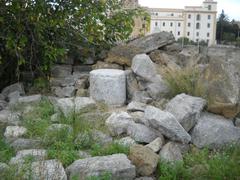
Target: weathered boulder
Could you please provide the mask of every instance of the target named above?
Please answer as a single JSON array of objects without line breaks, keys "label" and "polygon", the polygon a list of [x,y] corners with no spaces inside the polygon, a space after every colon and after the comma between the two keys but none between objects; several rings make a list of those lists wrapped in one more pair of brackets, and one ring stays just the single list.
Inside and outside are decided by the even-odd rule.
[{"label": "weathered boulder", "polygon": [[126,70],[125,72],[126,76],[126,80],[127,96],[128,100],[131,100],[133,98],[134,92],[138,91],[139,90],[139,86],[135,75],[134,74],[131,70]]},{"label": "weathered boulder", "polygon": [[197,124],[194,128],[191,134],[192,136],[192,140],[193,144],[197,146],[199,148],[208,147],[212,149],[224,147],[225,146],[232,143],[239,143],[240,141],[240,128],[235,127],[232,121],[229,120],[224,118],[224,117],[208,113],[203,113],[199,119]]},{"label": "weathered boulder", "polygon": [[144,176],[149,176],[152,174],[153,174],[156,169],[158,162],[159,158],[157,154],[156,154],[150,149],[141,145],[134,145],[130,147],[129,158],[136,167],[137,173],[138,174]]},{"label": "weathered boulder", "polygon": [[57,160],[47,160],[45,161],[37,161],[32,163],[31,166],[30,171],[31,175],[31,179],[36,180],[45,180],[49,179],[54,180],[67,180],[67,176],[61,163]]},{"label": "weathered boulder", "polygon": [[181,161],[183,161],[183,157],[182,156],[181,151],[177,145],[171,142],[170,142],[166,144],[165,144],[161,150],[160,153],[160,159],[168,162]]},{"label": "weathered boulder", "polygon": [[26,139],[20,138],[18,139],[17,139],[10,144],[10,146],[14,148],[15,150],[16,151],[28,149],[39,148],[41,148],[42,145],[42,141],[40,140],[30,139]]},{"label": "weathered boulder", "polygon": [[144,119],[144,112],[138,111],[135,112],[131,112],[130,114],[133,118],[134,122],[142,124],[146,124],[146,121],[148,120]]},{"label": "weathered boulder", "polygon": [[156,33],[146,36],[139,38],[130,42],[129,45],[135,46],[136,47],[140,49],[143,53],[147,53],[160,48],[169,44],[172,44],[175,40],[174,36],[170,33],[166,32],[159,32],[161,33]]},{"label": "weathered boulder", "polygon": [[69,115],[74,112],[75,104],[74,106],[73,98],[59,98],[61,99],[56,99],[56,105],[66,117]]},{"label": "weathered boulder", "polygon": [[169,90],[170,91],[168,86],[166,82],[164,81],[160,75],[157,75],[153,78],[151,83],[147,83],[146,88],[147,91],[151,98],[153,98],[155,100],[159,100],[169,94]]},{"label": "weathered boulder", "polygon": [[185,143],[187,143],[191,141],[191,137],[185,130],[171,113],[162,111],[159,109],[152,106],[147,106],[147,108],[145,110],[145,116],[144,114],[145,119],[147,119],[150,126],[157,130],[170,139],[174,141],[179,141]]},{"label": "weathered boulder", "polygon": [[128,104],[127,109],[127,111],[133,112],[138,111],[142,111],[143,113],[146,107],[146,104],[138,102],[132,101],[132,102]]},{"label": "weathered boulder", "polygon": [[74,86],[67,86],[65,87],[53,87],[51,88],[54,94],[58,97],[62,98],[69,97],[73,97],[75,94],[76,90]]},{"label": "weathered boulder", "polygon": [[15,139],[21,137],[27,133],[27,129],[25,127],[19,126],[7,126],[4,133],[4,137],[9,140],[11,139]]},{"label": "weathered boulder", "polygon": [[0,112],[0,123],[2,123],[8,125],[16,125],[20,124],[20,120],[19,116],[21,116],[17,113],[12,112],[8,110],[3,110],[1,111]]},{"label": "weathered boulder", "polygon": [[111,143],[113,141],[112,137],[106,134],[101,131],[95,130],[93,130],[92,133],[92,137],[94,141],[101,145],[105,145]]},{"label": "weathered boulder", "polygon": [[240,128],[240,118],[236,118],[234,124],[235,122],[235,126]]},{"label": "weathered boulder", "polygon": [[77,79],[75,76],[71,75],[69,76],[58,78],[51,78],[50,81],[50,85],[54,87],[59,86],[59,87],[74,86],[75,83]]},{"label": "weathered boulder", "polygon": [[71,75],[72,73],[72,66],[70,65],[54,65],[53,67],[52,65],[51,72],[52,77],[59,78],[63,78]]},{"label": "weathered boulder", "polygon": [[76,97],[74,101],[75,105],[75,113],[86,112],[91,110],[96,109],[96,102],[92,99],[88,97]]},{"label": "weathered boulder", "polygon": [[90,72],[90,96],[97,101],[104,101],[106,104],[116,106],[121,106],[125,103],[126,99],[126,77],[124,71],[120,70],[106,69],[100,69],[98,70],[94,70]]},{"label": "weathered boulder", "polygon": [[24,87],[22,83],[16,83],[14,84],[13,84],[4,88],[1,93],[2,94],[6,97],[11,93],[17,91],[21,94],[19,95],[25,95]]},{"label": "weathered boulder", "polygon": [[118,180],[122,180],[122,179],[126,180],[130,180],[134,179],[136,175],[136,171],[135,166],[131,164],[131,162],[127,157],[126,155],[122,154],[116,154],[112,155],[99,157],[95,157],[77,160],[73,162],[74,163],[67,167],[66,171],[70,179],[75,176],[80,178],[81,179],[86,179],[87,177],[96,176],[100,176],[107,172],[110,173],[112,178]]},{"label": "weathered boulder", "polygon": [[132,123],[134,123],[133,120],[133,119],[128,113],[124,112],[118,112],[120,113],[113,112],[110,117],[106,120],[106,123],[105,123],[109,130],[111,134],[111,135],[116,136],[126,133],[127,131],[128,126]]},{"label": "weathered boulder", "polygon": [[149,143],[151,142],[158,137],[162,135],[161,134],[154,130],[142,124],[140,124],[132,122],[133,123],[129,123],[127,129],[127,135],[128,135],[134,139],[136,141],[142,143]]},{"label": "weathered boulder", "polygon": [[39,103],[41,101],[42,97],[42,95],[38,94],[36,95],[34,95],[21,97],[18,99],[18,103],[27,103],[25,104],[34,103]]},{"label": "weathered boulder", "polygon": [[153,141],[146,145],[146,147],[150,148],[150,149],[156,153],[161,149],[164,144],[165,140],[164,142],[164,137],[162,136],[163,137],[159,137],[157,138]]},{"label": "weathered boulder", "polygon": [[201,111],[202,111],[206,104],[207,103],[206,100],[202,99],[202,98],[190,96],[185,94],[179,94],[171,100],[169,102],[166,106],[166,111],[167,111],[174,115],[178,121],[183,127],[186,131],[188,131],[192,129],[197,122],[197,120],[200,116]]},{"label": "weathered boulder", "polygon": [[134,46],[128,45],[120,45],[115,47],[114,47],[109,51],[108,56],[105,60],[106,62],[111,63],[115,63],[121,65],[131,66],[133,57],[138,54],[142,53],[142,51],[138,48]]},{"label": "weathered boulder", "polygon": [[10,162],[8,163],[11,164],[20,164],[24,163],[25,159],[25,158],[29,157],[33,158],[32,160],[36,161],[40,161],[45,159],[46,157],[47,159],[47,151],[43,149],[31,149],[27,150],[24,150],[18,151],[15,157],[11,158]]},{"label": "weathered boulder", "polygon": [[145,80],[146,80],[151,82],[153,78],[157,75],[156,67],[154,63],[153,63],[148,55],[144,54],[137,54],[133,59],[131,68],[136,75],[139,76]]},{"label": "weathered boulder", "polygon": [[240,49],[220,48],[209,48],[208,50],[209,64],[207,68],[203,72],[198,83],[199,86],[206,91],[206,93],[208,96],[208,111],[225,116],[227,118],[232,118],[236,116],[240,111],[240,74],[239,76],[240,68]]}]

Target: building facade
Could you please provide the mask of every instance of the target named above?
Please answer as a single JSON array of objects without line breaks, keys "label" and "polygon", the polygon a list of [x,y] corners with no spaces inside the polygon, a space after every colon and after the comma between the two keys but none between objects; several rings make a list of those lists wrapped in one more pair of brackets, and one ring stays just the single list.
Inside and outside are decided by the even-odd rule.
[{"label": "building facade", "polygon": [[195,42],[205,41],[208,45],[212,45],[216,44],[216,37],[217,15],[217,2],[210,0],[205,0],[201,6],[185,6],[184,9],[178,9],[156,8],[148,8],[149,13],[151,14],[151,18],[150,33],[154,33],[164,31],[171,32],[175,36],[176,40],[182,37],[185,37]]}]

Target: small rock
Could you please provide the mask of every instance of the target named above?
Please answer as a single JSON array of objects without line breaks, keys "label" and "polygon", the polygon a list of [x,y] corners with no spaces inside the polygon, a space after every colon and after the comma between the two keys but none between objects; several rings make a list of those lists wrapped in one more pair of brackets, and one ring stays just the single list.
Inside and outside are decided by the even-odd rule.
[{"label": "small rock", "polygon": [[93,65],[93,69],[95,70],[96,69],[118,69],[123,70],[123,67],[120,65],[114,63],[110,63],[99,61],[97,61],[97,63]]},{"label": "small rock", "polygon": [[18,151],[15,157],[11,158],[10,162],[8,163],[12,165],[13,164],[23,164],[25,160],[25,158],[30,157],[32,157],[34,161],[40,161],[45,159],[46,157],[47,159],[47,151],[43,149],[31,149],[27,150],[24,150]]},{"label": "small rock", "polygon": [[159,137],[157,138],[153,141],[147,145],[145,146],[149,148],[156,153],[161,149],[164,144],[164,138],[163,137]]},{"label": "small rock", "polygon": [[148,120],[149,125],[157,130],[170,139],[174,141],[179,141],[185,143],[187,143],[191,141],[191,137],[185,130],[171,113],[162,111],[159,109],[152,106],[147,106],[144,117]]},{"label": "small rock", "polygon": [[146,121],[148,120],[144,119],[144,112],[138,111],[137,112],[133,112],[129,114],[132,116],[132,117],[135,123],[146,124],[147,124]]},{"label": "small rock", "polygon": [[45,161],[41,161],[33,162],[31,165],[31,176],[33,180],[53,180],[67,180],[67,176],[61,163],[57,160],[47,160]]},{"label": "small rock", "polygon": [[70,115],[74,112],[74,105],[75,107],[73,100],[73,98],[61,98],[56,100],[56,105],[61,111],[65,116],[66,117]]},{"label": "small rock", "polygon": [[131,112],[140,111],[144,112],[145,108],[146,108],[146,104],[138,102],[134,102],[134,101],[130,103],[129,103],[127,107],[127,110]]},{"label": "small rock", "polygon": [[136,55],[133,59],[131,68],[135,74],[136,74],[142,78],[148,81],[151,81],[157,74],[155,65],[151,60],[149,56],[145,54],[138,54],[140,55]]},{"label": "small rock", "polygon": [[42,97],[39,93],[38,95],[33,95],[29,96],[21,97],[18,99],[18,103],[39,103],[41,101]]},{"label": "small rock", "polygon": [[6,128],[6,129],[4,133],[5,138],[10,139],[15,139],[20,137],[26,134],[27,133],[27,129],[25,127],[17,126],[9,126],[7,127]]},{"label": "small rock", "polygon": [[85,97],[89,96],[89,91],[86,89],[77,89],[76,93],[76,97]]},{"label": "small rock", "polygon": [[58,123],[60,121],[60,117],[61,118],[59,113],[56,113],[52,115],[50,119],[51,122],[54,123]]},{"label": "small rock", "polygon": [[27,139],[26,139],[21,138],[17,139],[10,144],[10,146],[14,148],[15,150],[16,151],[28,149],[39,148],[41,148],[42,144],[42,141],[41,140]]},{"label": "small rock", "polygon": [[130,147],[130,149],[129,158],[136,167],[137,173],[138,174],[144,176],[149,176],[155,172],[158,162],[159,158],[157,154],[156,154],[150,149],[141,145],[134,145]]},{"label": "small rock", "polygon": [[160,156],[161,160],[163,160],[169,162],[179,161],[183,161],[183,157],[182,156],[181,151],[176,144],[175,144],[171,142],[167,143],[167,144],[163,146],[162,150],[160,152]]},{"label": "small rock", "polygon": [[105,123],[109,130],[111,134],[111,135],[116,136],[123,134],[127,132],[127,127],[128,129],[129,124],[133,123],[133,119],[132,118],[129,114],[125,112],[121,112],[117,113],[114,112],[106,121],[106,123]]},{"label": "small rock", "polygon": [[130,137],[126,137],[122,138],[118,140],[116,140],[116,144],[117,143],[121,145],[129,147],[135,144],[136,144],[135,140]]},{"label": "small rock", "polygon": [[24,87],[22,83],[17,83],[13,84],[4,88],[1,93],[6,97],[8,97],[9,94],[13,92],[17,91],[21,94],[19,95],[25,95]]},{"label": "small rock", "polygon": [[52,77],[61,78],[63,78],[71,75],[72,73],[72,66],[70,65],[54,65],[53,67],[52,65],[51,72]]},{"label": "small rock", "polygon": [[136,141],[142,143],[149,143],[151,142],[159,136],[161,136],[161,134],[156,132],[156,131],[142,124],[138,124],[133,122],[134,123],[130,123],[127,128],[127,135],[131,137]]},{"label": "small rock", "polygon": [[67,86],[65,87],[52,87],[52,90],[57,97],[65,98],[66,97],[73,97],[75,95],[75,91],[76,91],[74,86]]},{"label": "small rock", "polygon": [[74,102],[75,104],[75,113],[85,112],[87,111],[96,109],[96,103],[93,99],[86,97],[76,97]]},{"label": "small rock", "polygon": [[80,78],[82,79],[78,79],[75,83],[75,89],[84,89],[88,88],[88,78]]},{"label": "small rock", "polygon": [[154,178],[150,177],[140,177],[138,178],[134,179],[136,180],[156,180]]},{"label": "small rock", "polygon": [[17,113],[14,113],[8,110],[3,110],[1,111],[0,112],[0,123],[2,123],[8,125],[16,125],[20,124],[20,120],[19,116],[21,116]]},{"label": "small rock", "polygon": [[87,177],[96,176],[100,176],[107,172],[111,174],[111,178],[112,177],[117,180],[124,179],[128,180],[133,179],[134,179],[136,175],[136,171],[135,166],[131,164],[131,162],[127,157],[125,154],[115,154],[113,155],[105,156],[82,159],[74,161],[71,165],[66,168],[66,172],[67,172],[69,178],[71,179],[75,176],[80,177],[83,179],[87,179]]},{"label": "small rock", "polygon": [[108,136],[110,135],[105,134],[102,132],[97,130],[93,130],[92,133],[93,138],[95,142],[97,142],[101,145],[105,145],[111,143],[113,141],[112,137]]},{"label": "small rock", "polygon": [[166,111],[167,111],[173,114],[186,131],[188,131],[192,129],[197,122],[197,120],[200,116],[201,111],[202,111],[206,104],[207,103],[206,100],[202,99],[202,98],[190,96],[185,94],[180,94],[173,98],[166,106]]}]

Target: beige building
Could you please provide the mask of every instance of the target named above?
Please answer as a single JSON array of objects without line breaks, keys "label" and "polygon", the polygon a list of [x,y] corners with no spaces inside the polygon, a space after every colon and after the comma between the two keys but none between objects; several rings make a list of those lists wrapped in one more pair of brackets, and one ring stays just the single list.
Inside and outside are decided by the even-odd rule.
[{"label": "beige building", "polygon": [[178,9],[156,8],[148,8],[150,15],[151,13],[151,18],[150,33],[154,33],[164,31],[171,32],[175,36],[176,40],[182,37],[186,37],[191,40],[195,42],[206,41],[208,45],[212,45],[216,44],[216,35],[217,13],[217,2],[210,0],[205,0],[201,6],[185,6],[184,9]]}]

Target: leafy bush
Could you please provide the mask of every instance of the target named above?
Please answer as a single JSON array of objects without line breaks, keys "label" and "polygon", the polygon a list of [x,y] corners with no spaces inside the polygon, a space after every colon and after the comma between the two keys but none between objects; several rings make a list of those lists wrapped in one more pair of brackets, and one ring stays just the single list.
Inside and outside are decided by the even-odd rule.
[{"label": "leafy bush", "polygon": [[177,95],[178,94],[185,93],[194,96],[204,96],[204,88],[199,86],[198,82],[200,75],[200,71],[195,68],[184,68],[186,69],[176,70],[169,70],[165,72],[164,76],[167,82],[170,89],[170,97],[173,97]]},{"label": "leafy bush", "polygon": [[133,17],[140,15],[148,16],[143,10],[136,10],[122,9],[120,1],[116,0],[83,0],[79,1],[71,0],[40,0],[36,1],[28,0],[23,0],[19,1],[13,0],[2,0],[0,3],[0,30],[0,82],[4,83],[8,83],[20,77],[20,71],[29,71],[39,73],[48,71],[49,67],[56,61],[62,61],[70,55],[74,56],[78,51],[82,55],[88,56],[91,52],[98,52],[105,48],[108,48],[118,41],[126,40],[131,33],[134,23]]}]

